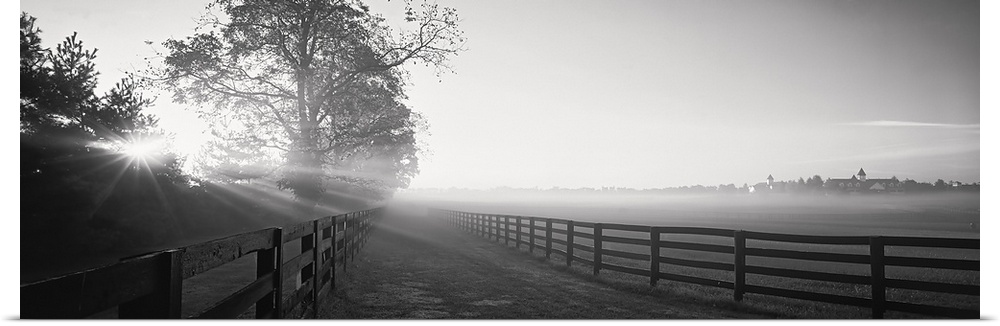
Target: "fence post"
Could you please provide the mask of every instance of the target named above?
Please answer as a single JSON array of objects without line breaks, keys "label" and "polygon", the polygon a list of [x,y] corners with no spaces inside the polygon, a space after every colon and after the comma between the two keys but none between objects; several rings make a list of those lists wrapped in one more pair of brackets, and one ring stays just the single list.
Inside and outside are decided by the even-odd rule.
[{"label": "fence post", "polygon": [[321,220],[319,219],[313,221],[313,225],[314,233],[313,237],[314,241],[313,283],[313,305],[314,319],[318,318],[318,308],[319,294],[322,280],[321,269],[322,264],[321,260],[322,238],[322,231],[319,226]]},{"label": "fence post", "polygon": [[496,240],[501,243],[501,238],[503,231],[501,227],[503,224],[501,220],[502,218],[499,216],[495,216],[496,222],[496,229],[495,227],[496,233]]},{"label": "fence post", "polygon": [[477,221],[478,229],[478,234],[481,238],[486,236],[486,230],[484,221],[481,216],[477,214],[478,215],[474,215],[474,217]]},{"label": "fence post", "polygon": [[882,319],[885,311],[885,287],[884,264],[884,245],[883,238],[876,236],[869,237],[870,253],[871,281],[871,305],[873,319]]},{"label": "fence post", "polygon": [[499,238],[496,234],[500,231],[495,226],[495,217],[491,215],[486,215],[487,223],[489,226],[489,233],[488,240],[495,240],[493,239],[499,240]]},{"label": "fence post", "polygon": [[594,223],[593,232],[594,237],[593,242],[594,251],[593,256],[593,274],[597,276],[601,268],[602,260],[602,239],[603,227],[602,223]]},{"label": "fence post", "polygon": [[505,246],[509,246],[509,242],[510,238],[509,236],[510,230],[510,217],[508,216],[504,216],[504,242]]},{"label": "fence post", "polygon": [[546,228],[545,232],[546,240],[546,249],[545,251],[546,259],[549,259],[551,255],[552,245],[552,221],[549,217],[546,220]]},{"label": "fence post", "polygon": [[349,213],[345,219],[345,271],[347,266],[346,262],[349,257],[352,262],[353,260],[353,245],[352,241],[353,235],[356,231],[353,227],[353,213]]},{"label": "fence post", "polygon": [[655,287],[659,278],[659,273],[660,261],[659,257],[660,253],[660,230],[655,227],[650,227],[650,285]]},{"label": "fence post", "polygon": [[349,220],[350,214],[344,214],[343,230],[344,234],[343,241],[343,252],[342,256],[343,262],[343,270],[346,274],[347,269],[349,252],[350,248],[349,239],[349,230],[350,232],[349,224]]},{"label": "fence post", "polygon": [[368,220],[370,216],[370,212],[365,212],[360,214],[359,213],[359,218],[358,225],[359,229],[358,238],[358,252],[364,246],[365,240],[368,233]]},{"label": "fence post", "polygon": [[574,225],[573,220],[567,220],[567,240],[566,251],[567,255],[566,256],[566,265],[571,266],[573,255]]},{"label": "fence post", "polygon": [[529,253],[533,253],[534,245],[535,247],[535,218],[529,216],[529,249]]},{"label": "fence post", "polygon": [[181,303],[182,273],[183,269],[182,260],[183,251],[174,249],[158,253],[156,259],[161,271],[167,271],[162,277],[162,286],[152,293],[143,297],[119,305],[119,319],[181,319]]},{"label": "fence post", "polygon": [[261,250],[256,253],[257,258],[256,273],[256,277],[259,278],[271,273],[273,282],[272,292],[268,294],[256,302],[255,313],[255,318],[261,319],[270,314],[272,319],[282,319],[282,293],[283,289],[282,284],[283,279],[281,275],[282,254],[283,242],[281,228],[275,228],[272,238],[276,246],[266,250]]},{"label": "fence post", "polygon": [[522,219],[519,215],[518,217],[515,217],[516,228],[515,233],[516,235],[515,248],[518,249],[520,248],[521,240],[521,223]]},{"label": "fence post", "polygon": [[338,229],[336,219],[336,215],[331,218],[331,252],[330,259],[333,260],[331,267],[331,278],[330,282],[331,286],[331,291],[336,289],[336,254],[338,250],[336,235],[338,233]]},{"label": "fence post", "polygon": [[357,238],[360,233],[360,230],[358,222],[359,216],[355,213],[351,222],[352,232],[352,237],[351,246],[352,250],[351,255],[351,261],[353,262],[355,258],[358,248]]},{"label": "fence post", "polygon": [[744,292],[745,282],[745,233],[741,230],[736,230],[734,233],[734,293],[733,291],[734,300],[738,302],[742,301]]},{"label": "fence post", "polygon": [[[315,233],[300,238],[300,254],[305,253],[311,249],[315,249],[314,244]],[[297,282],[296,287],[298,287],[305,283],[307,279],[313,276],[311,274],[314,270],[315,265],[311,266],[307,266],[298,272],[298,278]]]}]

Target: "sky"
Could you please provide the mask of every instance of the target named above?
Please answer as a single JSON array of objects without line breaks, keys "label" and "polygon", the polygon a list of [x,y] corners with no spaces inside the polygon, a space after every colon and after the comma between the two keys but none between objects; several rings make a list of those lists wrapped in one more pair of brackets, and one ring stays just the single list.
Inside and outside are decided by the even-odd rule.
[{"label": "sky", "polygon": [[[466,50],[449,62],[455,72],[438,76],[420,66],[412,66],[408,103],[428,120],[429,129],[420,139],[427,148],[410,188],[579,187],[613,186],[639,188],[756,183],[771,175],[780,181],[820,175],[824,178],[849,177],[863,167],[870,178],[893,177],[930,182],[939,179],[978,183],[981,178],[979,3],[971,1],[636,1],[438,1],[440,5],[456,8],[467,40]],[[19,8],[38,18],[44,42],[51,46],[76,30],[86,46],[99,48],[97,64],[105,90],[129,70],[143,67],[143,58],[154,56],[153,48],[168,38],[190,36],[206,1],[45,1],[22,1]],[[162,94],[152,110],[163,128],[175,133],[177,146],[185,153],[196,150],[205,126],[191,111],[169,102],[169,94]],[[402,26],[402,1],[367,1],[398,29]]]}]

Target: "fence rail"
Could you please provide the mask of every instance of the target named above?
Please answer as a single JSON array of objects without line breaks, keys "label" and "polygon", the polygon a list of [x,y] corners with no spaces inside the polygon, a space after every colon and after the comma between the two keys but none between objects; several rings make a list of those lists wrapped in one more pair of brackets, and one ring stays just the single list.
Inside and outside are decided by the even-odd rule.
[{"label": "fence rail", "polygon": [[[124,258],[121,262],[21,286],[21,319],[40,319],[85,318],[118,307],[118,318],[166,319],[171,318],[236,318],[255,306],[254,318],[283,318],[318,314],[318,302],[335,287],[337,261],[345,269],[366,242],[376,222],[382,215],[383,207],[333,216],[329,216],[283,228],[267,228],[179,248]],[[256,254],[256,280],[192,316],[181,316],[182,286],[184,280],[251,254]],[[288,259],[282,257],[284,245],[299,241],[300,253]],[[286,298],[283,282],[295,278],[296,286]]]},{"label": "fence rail", "polygon": [[[742,301],[744,294],[750,293],[870,308],[873,318],[882,318],[886,310],[955,318],[979,318],[979,310],[890,301],[886,297],[887,288],[974,296],[979,297],[979,285],[897,279],[885,277],[886,266],[941,269],[975,272],[978,281],[979,260],[890,256],[885,255],[885,247],[913,247],[975,250],[978,258],[979,239],[971,239],[881,236],[818,236],[770,233],[702,227],[668,227],[584,222],[564,219],[488,214],[432,209],[432,213],[464,230],[509,244],[513,239],[519,247],[522,237],[529,237],[528,253],[534,253],[536,245],[549,259],[553,252],[563,257],[567,266],[578,261],[592,267],[595,276],[603,269],[646,277],[654,287],[659,280],[682,282],[732,289],[734,301]],[[746,274],[869,286],[871,297],[859,297],[782,288],[747,283]],[[746,257],[774,258],[813,262],[867,265],[870,275],[857,275],[811,271],[747,264]],[[866,246],[869,254],[854,254],[753,247],[746,246],[748,241],[831,247],[850,246]],[[732,272],[731,281],[662,272],[662,264],[692,268]],[[663,256],[660,249],[675,249],[716,254],[732,255],[732,262],[707,261]],[[707,236],[728,241],[729,244],[689,242],[674,238],[678,236]],[[607,262],[605,256],[649,263],[646,269]],[[609,243],[646,247],[637,252],[608,248]],[[574,248],[593,254],[592,259],[576,256]],[[588,239],[591,245],[579,243],[579,238]]]}]

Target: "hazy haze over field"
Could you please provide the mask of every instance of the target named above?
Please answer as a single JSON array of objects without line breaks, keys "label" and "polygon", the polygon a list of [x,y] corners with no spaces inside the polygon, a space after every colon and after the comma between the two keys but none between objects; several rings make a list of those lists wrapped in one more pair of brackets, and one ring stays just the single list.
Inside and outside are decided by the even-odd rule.
[{"label": "hazy haze over field", "polygon": [[962,193],[850,196],[817,196],[782,194],[756,195],[692,195],[580,194],[516,194],[485,191],[476,193],[400,194],[398,200],[434,207],[480,213],[560,218],[594,222],[622,223],[657,226],[695,226],[802,234],[939,236],[980,238],[980,193]]}]

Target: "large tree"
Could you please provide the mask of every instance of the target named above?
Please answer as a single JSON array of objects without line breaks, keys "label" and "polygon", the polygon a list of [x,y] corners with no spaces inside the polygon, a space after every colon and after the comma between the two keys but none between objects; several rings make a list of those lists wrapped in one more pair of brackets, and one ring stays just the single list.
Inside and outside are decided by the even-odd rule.
[{"label": "large tree", "polygon": [[311,210],[331,181],[348,183],[377,191],[405,187],[417,170],[415,134],[423,121],[406,105],[403,89],[407,75],[402,66],[407,63],[423,63],[440,71],[448,68],[447,59],[461,50],[463,39],[457,25],[458,19],[454,9],[425,4],[416,9],[407,1],[405,19],[416,27],[395,37],[381,17],[357,0],[215,0],[196,34],[184,39],[170,39],[163,44],[167,50],[162,78],[177,102],[199,105],[225,149],[225,156],[217,159],[230,171],[241,162],[246,165],[259,165],[263,156],[281,156],[278,185],[291,191]]}]

